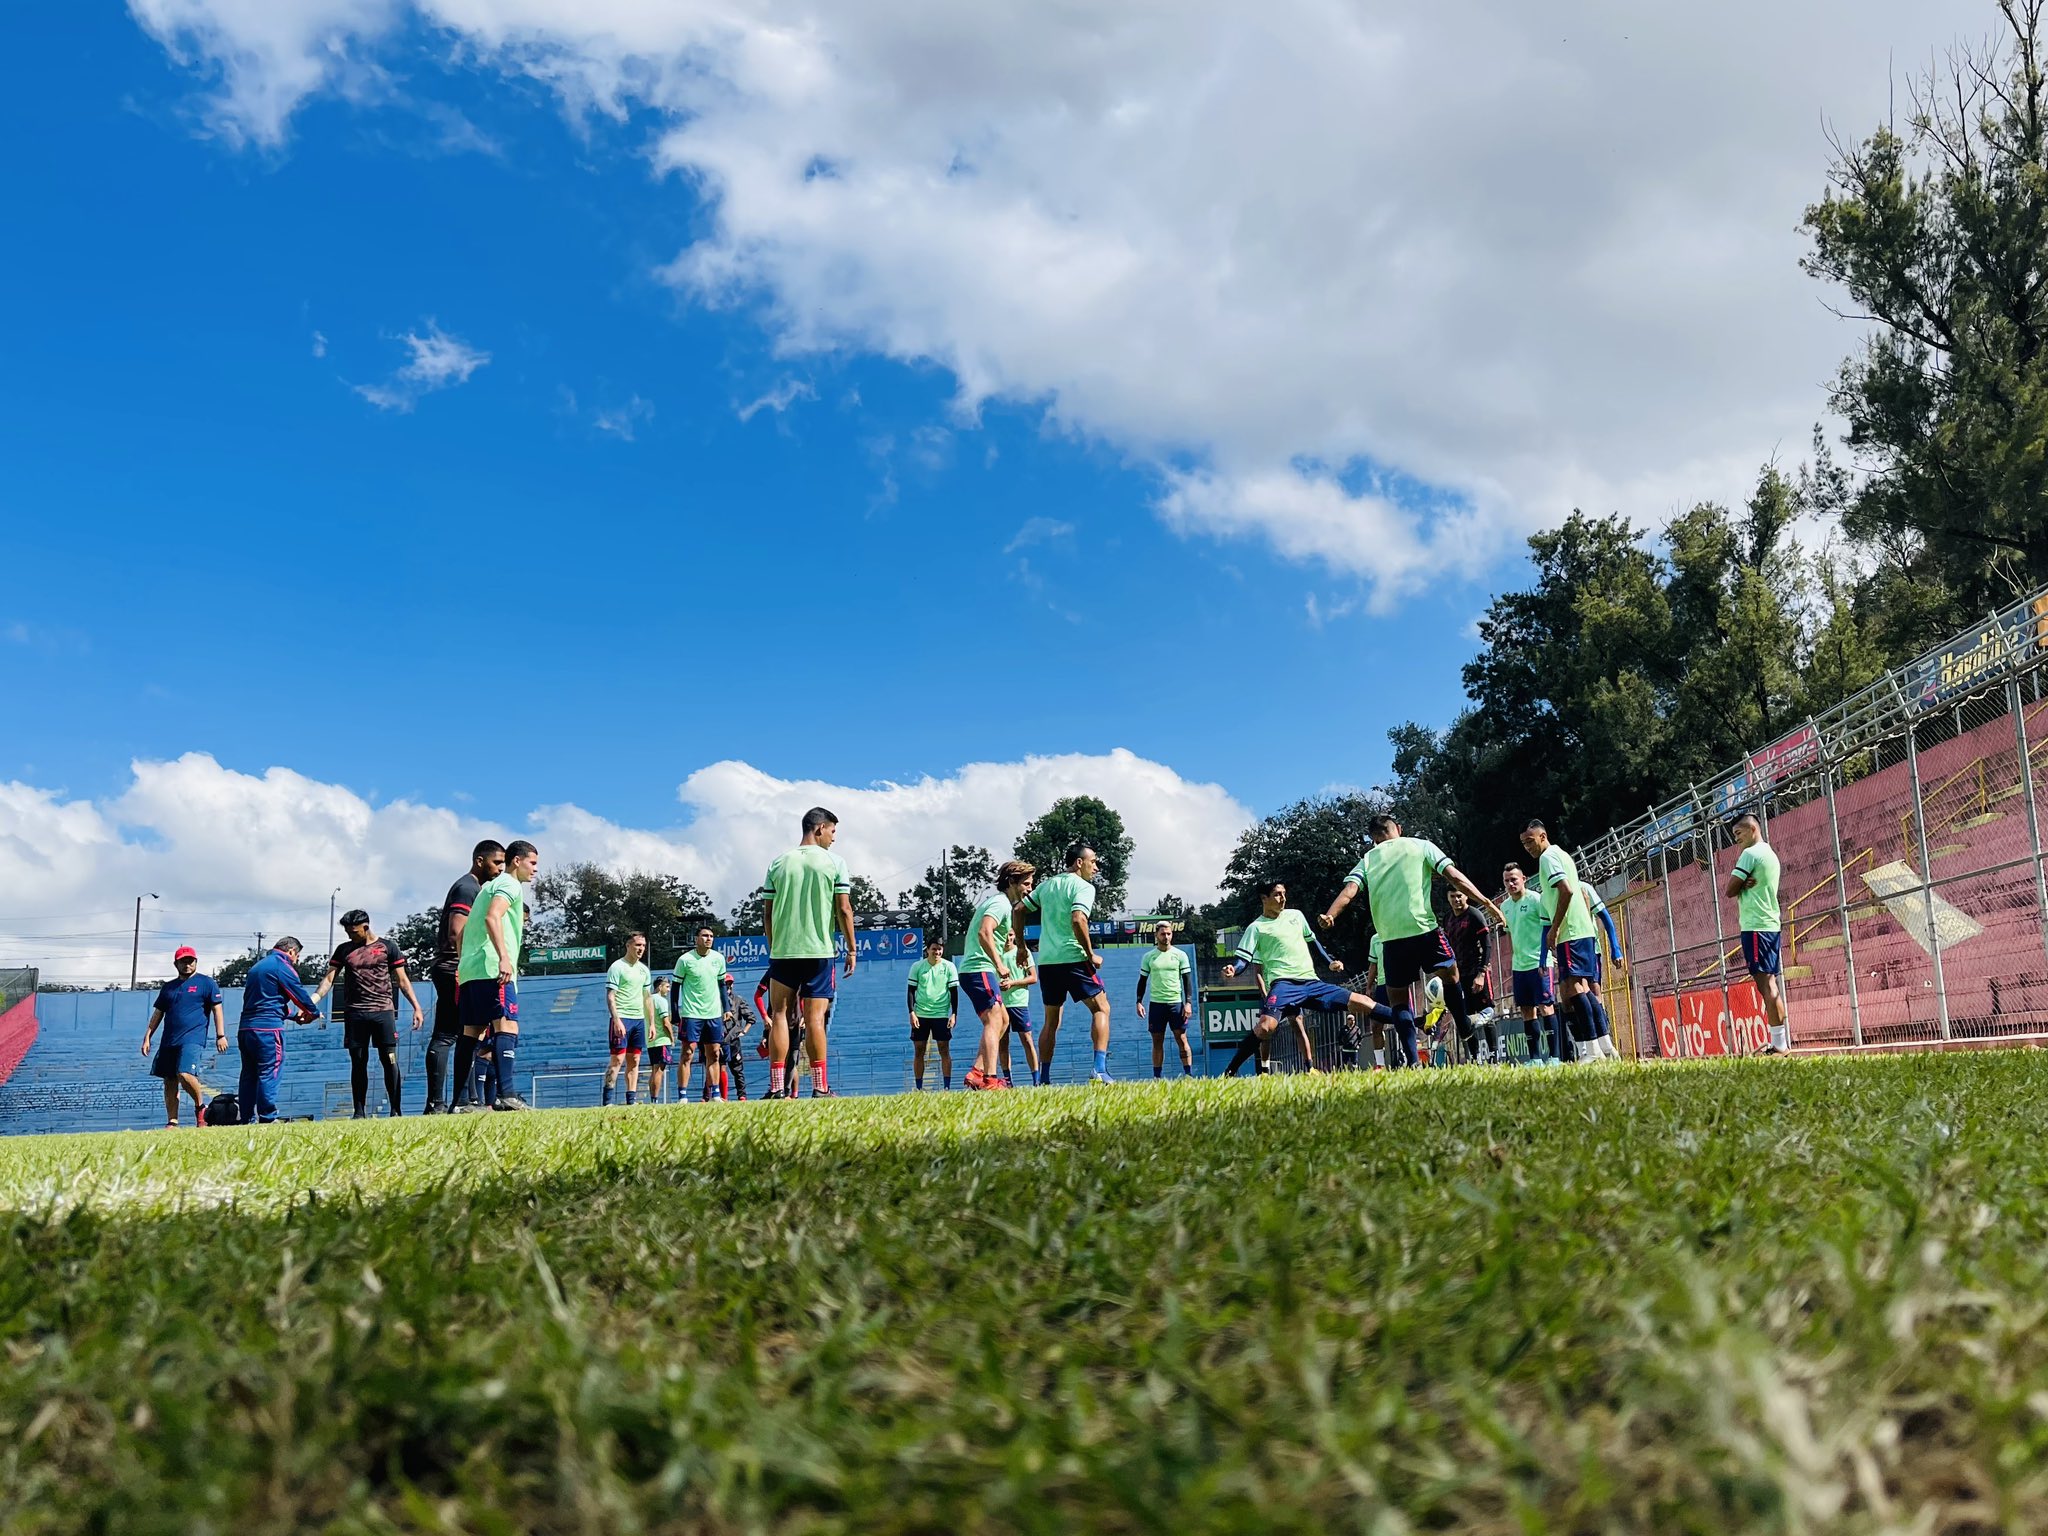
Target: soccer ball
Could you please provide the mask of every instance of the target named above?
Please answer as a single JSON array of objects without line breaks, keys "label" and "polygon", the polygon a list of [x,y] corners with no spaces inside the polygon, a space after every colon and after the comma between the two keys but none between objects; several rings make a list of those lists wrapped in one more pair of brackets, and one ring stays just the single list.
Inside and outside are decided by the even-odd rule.
[{"label": "soccer ball", "polygon": [[1445,1006],[1445,993],[1443,981],[1440,976],[1430,975],[1424,983],[1423,992],[1427,1012],[1434,1013]]}]

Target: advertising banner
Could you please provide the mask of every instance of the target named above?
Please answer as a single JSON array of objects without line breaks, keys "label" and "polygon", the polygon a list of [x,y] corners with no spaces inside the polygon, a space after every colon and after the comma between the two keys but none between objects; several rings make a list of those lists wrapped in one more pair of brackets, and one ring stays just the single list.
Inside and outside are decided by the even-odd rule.
[{"label": "advertising banner", "polygon": [[1819,757],[1819,738],[1811,725],[1804,726],[1773,743],[1751,754],[1749,761],[1749,777],[1758,790],[1764,790],[1813,766]]},{"label": "advertising banner", "polygon": [[1205,996],[1199,1005],[1204,1043],[1213,1048],[1235,1048],[1256,1026],[1262,999],[1256,994],[1238,996]]},{"label": "advertising banner", "polygon": [[1725,992],[1718,986],[1685,992],[1676,997],[1651,997],[1650,1002],[1656,1028],[1659,1054],[1668,1058],[1707,1058],[1757,1054],[1769,1043],[1769,1027],[1755,983],[1746,978],[1730,982]]},{"label": "advertising banner", "polygon": [[[856,957],[860,962],[897,961],[907,963],[921,957],[924,938],[922,927],[856,930]],[[768,940],[763,934],[717,938],[713,946],[725,956],[729,966],[735,970],[750,966],[765,966],[769,958]]]},{"label": "advertising banner", "polygon": [[1920,713],[1930,712],[1992,680],[2009,667],[2019,665],[2048,646],[2048,595],[2009,608],[1970,634],[1911,664],[1902,675],[1902,685],[1910,705]]}]

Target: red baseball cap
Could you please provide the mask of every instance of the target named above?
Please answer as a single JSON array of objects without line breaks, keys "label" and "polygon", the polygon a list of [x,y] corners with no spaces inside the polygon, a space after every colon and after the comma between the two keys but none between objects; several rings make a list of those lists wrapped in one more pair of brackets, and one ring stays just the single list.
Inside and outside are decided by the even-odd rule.
[{"label": "red baseball cap", "polygon": [[189,946],[183,946],[174,951],[174,964],[189,958],[196,961],[198,957],[195,949]]}]

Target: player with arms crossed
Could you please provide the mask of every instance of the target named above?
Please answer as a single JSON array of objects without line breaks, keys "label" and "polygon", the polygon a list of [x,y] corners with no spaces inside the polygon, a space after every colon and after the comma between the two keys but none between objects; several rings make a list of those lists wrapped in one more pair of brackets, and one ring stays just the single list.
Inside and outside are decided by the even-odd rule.
[{"label": "player with arms crossed", "polygon": [[826,1059],[828,1013],[837,985],[833,928],[835,916],[844,944],[847,975],[853,975],[857,962],[850,876],[845,861],[831,851],[839,818],[820,806],[804,813],[800,847],[777,858],[767,872],[765,922],[770,951],[768,1044],[770,1052],[770,1098],[782,1094],[795,1017],[799,1012],[814,1074],[813,1097],[830,1096]]},{"label": "player with arms crossed", "polygon": [[1039,1084],[1049,1084],[1062,1010],[1066,1002],[1079,1002],[1089,1008],[1093,1057],[1091,1082],[1110,1084],[1108,1064],[1111,1006],[1100,980],[1101,962],[1088,927],[1096,892],[1092,883],[1099,867],[1097,851],[1086,843],[1077,843],[1066,849],[1066,869],[1036,885],[1021,905],[1023,912],[1038,914],[1040,925],[1038,969],[1046,1016],[1039,1040]]},{"label": "player with arms crossed", "polygon": [[969,919],[967,944],[957,968],[958,983],[981,1022],[981,1035],[975,1058],[964,1078],[967,1089],[977,1091],[996,1090],[1009,1086],[1002,1071],[1002,1055],[1011,1026],[1006,1001],[1015,985],[1014,958],[1014,911],[1034,885],[1035,867],[1024,861],[1011,859],[997,870],[995,890],[978,903]]},{"label": "player with arms crossed", "polygon": [[161,1023],[164,1027],[162,1040],[149,1072],[162,1080],[167,1128],[177,1128],[180,1087],[191,1097],[196,1123],[200,1123],[204,1092],[198,1077],[205,1027],[210,1018],[214,1028],[216,1055],[227,1050],[222,992],[214,978],[199,971],[196,950],[181,946],[174,954],[175,979],[162,985],[149,1018],[141,1044],[141,1055],[149,1057],[152,1038]]},{"label": "player with arms crossed", "polygon": [[[1366,829],[1374,844],[1345,877],[1343,889],[1317,921],[1327,933],[1362,886],[1367,892],[1374,932],[1383,940],[1384,969],[1378,979],[1387,987],[1397,1029],[1407,1038],[1401,1023],[1404,1013],[1413,1021],[1409,988],[1427,973],[1441,978],[1444,999],[1468,1056],[1476,1054],[1476,1035],[1452,946],[1437,922],[1432,900],[1433,882],[1437,875],[1504,924],[1502,913],[1432,841],[1404,836],[1396,818],[1383,813],[1370,817]],[[1488,1022],[1488,1053],[1497,1055],[1498,1035]]]},{"label": "player with arms crossed", "polygon": [[1754,812],[1746,812],[1736,819],[1731,834],[1740,851],[1725,887],[1725,894],[1737,900],[1743,956],[1763,1004],[1771,1036],[1763,1054],[1778,1055],[1789,1051],[1790,1041],[1780,957],[1782,915],[1779,901],[1780,859],[1764,839],[1760,820]]},{"label": "player with arms crossed", "polygon": [[1599,953],[1594,919],[1571,855],[1550,840],[1545,823],[1532,818],[1520,836],[1526,854],[1538,860],[1537,881],[1544,907],[1546,951],[1556,955],[1559,985],[1563,994],[1561,1011],[1576,1043],[1588,1060],[1619,1059],[1619,1053],[1608,1036],[1604,1010],[1592,988],[1598,971]]},{"label": "player with arms crossed", "polygon": [[641,1062],[647,1043],[647,998],[652,994],[652,974],[643,960],[649,946],[645,934],[634,932],[627,937],[625,956],[608,967],[606,996],[609,1019],[609,1057],[602,1090],[602,1104],[611,1105],[616,1083],[623,1070],[626,1081],[624,1102],[630,1106],[636,1102]]},{"label": "player with arms crossed", "polygon": [[1333,973],[1342,975],[1343,965],[1323,948],[1302,912],[1286,907],[1287,889],[1283,881],[1267,880],[1257,886],[1263,913],[1245,928],[1232,961],[1221,973],[1228,980],[1242,970],[1257,969],[1263,998],[1260,1015],[1253,1030],[1241,1041],[1225,1071],[1231,1077],[1276,1033],[1283,1016],[1298,1020],[1304,1007],[1351,1012],[1362,1018],[1374,1017],[1377,1009],[1389,1019],[1397,1017],[1367,996],[1318,978],[1311,952],[1321,957]]},{"label": "player with arms crossed", "polygon": [[[1138,1014],[1151,1035],[1153,1077],[1159,1080],[1163,1075],[1165,1034],[1170,1030],[1175,1036],[1183,1077],[1193,1076],[1192,1055],[1187,1033],[1191,1014],[1191,967],[1187,954],[1172,944],[1172,924],[1163,920],[1154,927],[1155,946],[1141,959],[1136,996]],[[1148,990],[1152,999],[1147,1007]]]},{"label": "player with arms crossed", "polygon": [[507,869],[479,889],[475,910],[463,933],[463,948],[458,968],[458,997],[463,1035],[457,1058],[458,1081],[468,1080],[481,1038],[490,1034],[496,1092],[495,1111],[522,1111],[530,1107],[514,1088],[519,1026],[517,983],[519,958],[526,918],[524,888],[536,879],[539,857],[535,845],[520,839],[507,847]]}]

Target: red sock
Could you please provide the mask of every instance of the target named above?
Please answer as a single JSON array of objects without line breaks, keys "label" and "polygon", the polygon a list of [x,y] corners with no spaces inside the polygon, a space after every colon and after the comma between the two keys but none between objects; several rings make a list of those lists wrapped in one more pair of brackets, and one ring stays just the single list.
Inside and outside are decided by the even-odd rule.
[{"label": "red sock", "polygon": [[781,1096],[784,1080],[784,1066],[779,1060],[770,1064],[770,1075],[769,1092],[771,1097]]},{"label": "red sock", "polygon": [[814,1093],[828,1093],[827,1070],[825,1061],[820,1060],[814,1064]]}]

